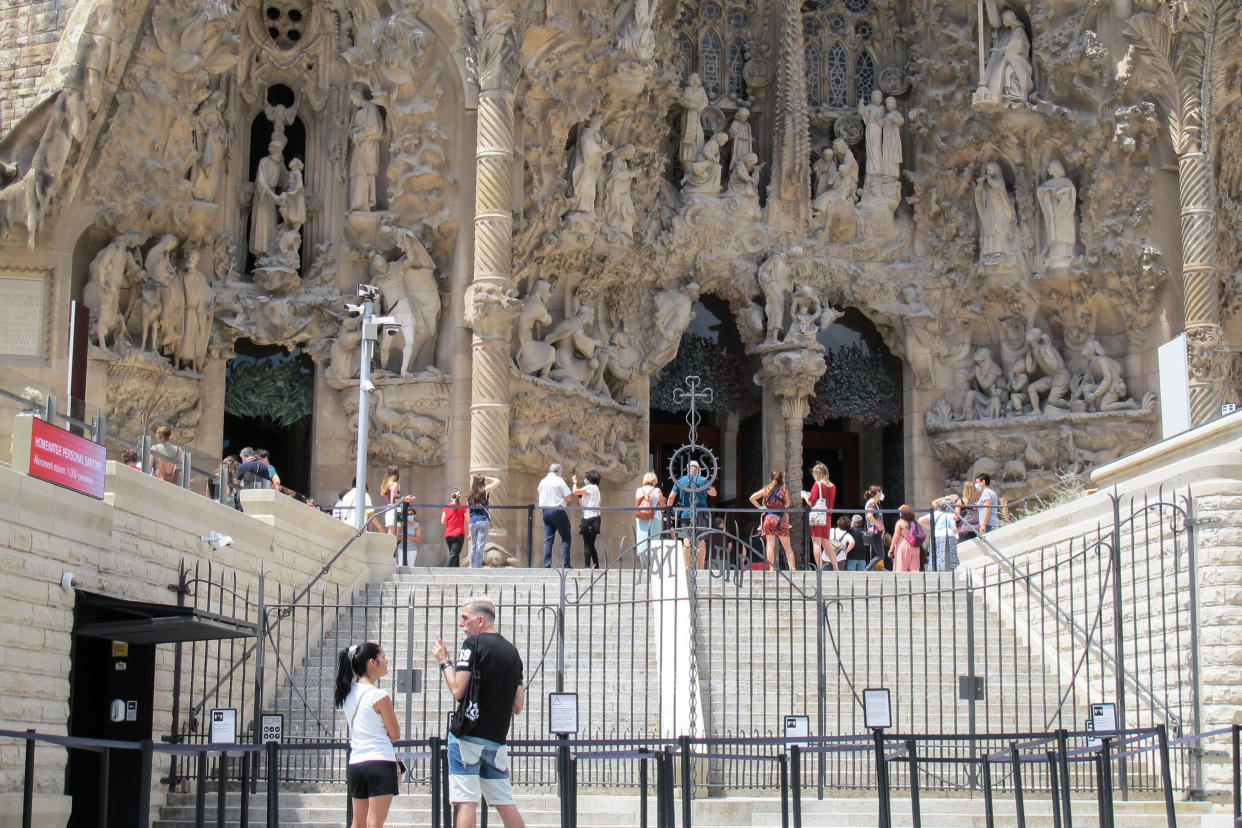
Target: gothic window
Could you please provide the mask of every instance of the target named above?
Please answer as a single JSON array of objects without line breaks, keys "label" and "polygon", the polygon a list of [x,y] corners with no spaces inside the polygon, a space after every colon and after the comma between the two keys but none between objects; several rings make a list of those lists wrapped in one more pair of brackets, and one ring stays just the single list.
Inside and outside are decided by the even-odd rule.
[{"label": "gothic window", "polygon": [[745,64],[750,25],[754,16],[753,3],[748,0],[710,0],[696,3],[692,0],[683,0],[677,18],[678,35],[676,42],[681,64],[683,83],[692,72],[697,72],[704,87],[713,103],[726,94],[736,101],[747,96],[743,71]]},{"label": "gothic window", "polygon": [[[853,109],[861,98],[868,97],[876,82],[875,43],[881,29],[874,0],[805,0],[802,4],[803,31],[806,39],[808,84],[808,98],[810,105],[838,111]],[[813,68],[809,57],[812,50],[821,58]]]},{"label": "gothic window", "polygon": [[821,93],[821,85],[820,58],[818,50],[812,46],[807,46],[805,50],[805,64],[808,104],[813,107],[819,106],[822,102]]},{"label": "gothic window", "polygon": [[722,69],[723,59],[721,42],[719,37],[713,30],[709,30],[703,35],[700,46],[700,75],[702,83],[711,99],[717,98],[723,93],[722,78]]}]

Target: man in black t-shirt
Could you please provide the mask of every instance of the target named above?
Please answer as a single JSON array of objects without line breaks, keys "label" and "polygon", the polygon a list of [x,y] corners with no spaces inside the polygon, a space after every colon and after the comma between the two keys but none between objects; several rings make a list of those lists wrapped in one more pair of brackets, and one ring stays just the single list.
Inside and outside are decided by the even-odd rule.
[{"label": "man in black t-shirt", "polygon": [[523,664],[516,647],[495,631],[496,609],[490,597],[469,598],[462,607],[458,626],[467,634],[455,661],[450,660],[449,651],[439,635],[431,651],[455,699],[460,703],[464,699],[465,726],[463,736],[449,735],[448,750],[450,801],[459,806],[456,828],[468,828],[475,825],[480,794],[496,808],[506,828],[522,828],[524,823],[514,801],[510,780],[506,741],[512,717],[522,711],[524,705]]}]

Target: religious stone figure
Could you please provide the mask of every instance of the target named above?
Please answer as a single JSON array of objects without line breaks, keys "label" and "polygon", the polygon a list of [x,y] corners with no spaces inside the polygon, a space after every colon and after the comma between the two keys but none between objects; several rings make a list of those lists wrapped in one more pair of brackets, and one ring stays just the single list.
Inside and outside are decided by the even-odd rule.
[{"label": "religious stone figure", "polygon": [[719,131],[704,143],[696,160],[689,165],[682,180],[683,192],[688,193],[708,195],[718,195],[721,188],[721,176],[722,170],[721,151],[729,137],[724,133]]},{"label": "religious stone figure", "polygon": [[1043,412],[1048,414],[1050,409],[1069,409],[1069,404],[1067,399],[1070,389],[1070,375],[1063,358],[1051,341],[1050,337],[1037,328],[1032,328],[1028,330],[1026,339],[1030,347],[1027,357],[1026,367],[1028,374],[1033,375],[1038,371],[1043,375],[1028,384],[1027,391],[1033,412],[1037,413],[1041,411],[1039,394],[1045,394]]},{"label": "religious stone figure", "polygon": [[777,342],[785,328],[785,305],[793,291],[793,274],[787,258],[784,254],[778,252],[770,255],[760,266],[758,272],[758,281],[764,297],[765,327],[764,345]]},{"label": "religious stone figure", "polygon": [[221,90],[214,90],[199,107],[197,121],[193,128],[193,142],[197,156],[191,172],[191,189],[193,198],[199,201],[209,202],[214,200],[219,179],[225,160],[228,141],[228,132],[224,122],[225,93]]},{"label": "religious stone figure", "polygon": [[980,224],[980,256],[982,264],[999,264],[1013,256],[1017,232],[1015,207],[1008,191],[999,163],[994,161],[987,164],[984,175],[977,179],[974,194],[974,198]]},{"label": "religious stone figure", "polygon": [[661,291],[653,296],[654,324],[648,335],[643,338],[645,353],[641,371],[645,373],[652,373],[672,360],[676,354],[684,331],[694,317],[693,304],[699,297],[700,289],[696,282],[691,282],[683,287],[671,287]]},{"label": "religious stone figure", "polygon": [[292,124],[296,117],[296,109],[280,104],[264,104],[264,114],[273,125],[273,131],[271,140],[280,142],[282,147],[287,143],[286,134],[286,127]]},{"label": "religious stone figure", "polygon": [[350,126],[350,136],[352,149],[349,166],[349,179],[350,185],[349,210],[368,212],[374,208],[377,202],[377,188],[376,183],[379,169],[380,143],[384,134],[383,120],[378,106],[366,97],[361,89],[356,88],[350,92],[350,99],[354,109]]},{"label": "religious stone figure", "polygon": [[107,348],[107,338],[115,332],[120,336],[124,336],[124,318],[120,311],[120,294],[127,281],[136,282],[134,278],[142,269],[139,259],[138,247],[146,238],[136,231],[130,231],[120,236],[96,255],[88,267],[90,277],[85,295],[87,306],[94,311],[95,333],[99,348]]},{"label": "religious stone figure", "polygon": [[754,199],[758,197],[758,187],[759,171],[762,165],[758,163],[758,156],[752,152],[743,157],[741,164],[733,165],[729,178],[727,194],[749,199]]},{"label": "religious stone figure", "polygon": [[[374,283],[381,291],[383,313],[395,318],[402,334],[403,345],[401,359],[397,372],[399,376],[411,375],[415,360],[426,345],[435,338],[441,305],[434,274],[434,262],[419,239],[411,233],[397,233],[397,240],[404,254],[391,263],[380,253],[372,253],[371,266]],[[380,339],[379,356],[381,368],[388,364],[390,351],[395,344],[395,337],[387,336]]]},{"label": "religious stone figure", "polygon": [[279,201],[278,193],[285,171],[282,154],[284,145],[283,141],[272,140],[269,144],[269,155],[260,160],[255,174],[254,187],[251,208],[249,250],[257,259],[270,254],[276,249],[277,216]]},{"label": "religious stone figure", "polygon": [[626,144],[615,151],[609,160],[607,182],[604,203],[605,235],[611,240],[633,241],[636,214],[631,192],[632,182],[640,172],[629,167],[629,161],[635,156],[636,150],[632,144]]},{"label": "religious stone figure", "polygon": [[[152,332],[152,348],[161,352],[175,351],[182,335],[184,308],[184,292],[174,260],[174,252],[178,242],[172,234],[165,234],[148,252],[144,261],[146,283],[154,284],[157,296],[152,309],[145,289],[143,295],[143,347],[145,351],[148,329]],[[154,311],[154,320],[149,316]]]},{"label": "religious stone figure", "polygon": [[882,133],[882,150],[878,161],[877,170],[880,175],[899,179],[902,160],[902,146],[901,131],[905,120],[897,109],[895,99],[890,96],[885,99],[885,111]]},{"label": "religious stone figure", "polygon": [[698,159],[705,142],[701,117],[709,102],[706,90],[702,87],[698,73],[692,73],[689,78],[681,96],[681,105],[684,111],[682,135],[679,152],[679,158],[684,169]]},{"label": "religious stone figure", "polygon": [[821,210],[837,180],[837,165],[834,147],[828,146],[822,150],[821,157],[815,161],[812,168],[815,178],[812,206],[813,210]]},{"label": "religious stone figure", "polygon": [[839,138],[834,140],[832,147],[832,157],[837,162],[832,183],[828,190],[818,195],[812,205],[823,221],[823,226],[832,242],[844,242],[852,239],[857,229],[855,206],[858,199],[857,189],[859,174],[859,168],[852,151],[844,140]]},{"label": "religious stone figure", "polygon": [[1081,351],[1084,358],[1088,359],[1088,370],[1083,382],[1079,389],[1089,411],[1102,411],[1100,412],[1136,409],[1139,403],[1132,399],[1127,399],[1127,387],[1123,377],[1120,363],[1106,354],[1098,341],[1093,339],[1086,342]]},{"label": "religious stone figure", "polygon": [[652,0],[622,0],[617,7],[614,19],[620,21],[616,28],[618,45],[628,58],[644,63],[651,61],[654,56],[656,41],[652,26]]},{"label": "religious stone figure", "polygon": [[1076,242],[1076,187],[1065,174],[1064,168],[1060,161],[1052,160],[1048,167],[1049,179],[1039,186],[1036,195],[1043,217],[1047,243],[1044,256],[1045,266],[1050,269],[1067,267],[1073,259]]},{"label": "religious stone figure", "polygon": [[291,229],[299,232],[306,220],[306,207],[303,174],[303,162],[297,158],[293,158],[289,163],[286,173],[286,184],[279,198],[279,211],[283,224]]},{"label": "religious stone figure", "polygon": [[177,367],[188,367],[199,373],[205,362],[210,337],[213,307],[213,293],[208,278],[199,268],[200,254],[197,249],[191,248],[186,251],[181,273],[181,279],[184,303],[184,323],[181,338],[174,356],[174,362]]},{"label": "religious stone figure", "polygon": [[556,358],[554,343],[550,344],[535,337],[535,328],[540,325],[545,326],[550,325],[552,321],[547,305],[550,294],[550,284],[545,280],[538,280],[523,301],[522,309],[516,322],[516,331],[518,343],[514,358],[519,372],[525,375],[546,378]]},{"label": "religious stone figure", "polygon": [[791,308],[791,321],[789,329],[783,341],[784,345],[800,347],[812,347],[817,345],[818,334],[828,328],[842,313],[830,307],[826,308],[810,285],[802,285],[793,294]]},{"label": "religious stone figure", "polygon": [[565,318],[553,328],[545,338],[546,343],[555,343],[555,364],[549,375],[552,380],[583,386],[591,378],[598,363],[596,352],[604,343],[588,333],[586,329],[595,319],[595,312],[592,307],[584,304],[572,315]]},{"label": "religious stone figure", "polygon": [[1002,28],[998,30],[991,53],[987,61],[985,71],[985,84],[997,101],[1012,100],[1027,102],[1033,89],[1033,76],[1030,55],[1030,41],[1025,29],[1012,9],[1006,9],[1001,16]]},{"label": "religious stone figure", "polygon": [[729,127],[728,132],[732,145],[732,155],[730,167],[731,172],[744,164],[745,157],[754,151],[754,144],[752,130],[752,126],[749,122],[750,111],[745,107],[740,107]]},{"label": "religious stone figure", "polygon": [[594,115],[580,131],[571,158],[571,190],[570,195],[574,211],[589,215],[594,215],[598,180],[605,156],[612,148],[601,135],[602,116]]},{"label": "religious stone figure", "polygon": [[866,160],[868,174],[880,174],[884,155],[884,121],[886,112],[883,96],[879,90],[872,90],[870,103],[866,103],[860,98],[858,105],[858,114],[863,119]]},{"label": "religious stone figure", "polygon": [[974,355],[974,366],[971,376],[971,387],[967,391],[963,412],[963,419],[970,420],[979,417],[987,419],[996,419],[1001,416],[1007,390],[1002,370],[993,358],[990,348],[983,347],[977,350]]}]

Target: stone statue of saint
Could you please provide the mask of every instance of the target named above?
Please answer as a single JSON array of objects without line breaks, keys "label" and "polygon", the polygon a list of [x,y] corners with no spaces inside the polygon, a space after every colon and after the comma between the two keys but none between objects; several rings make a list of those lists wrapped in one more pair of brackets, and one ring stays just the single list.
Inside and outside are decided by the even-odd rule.
[{"label": "stone statue of saint", "polygon": [[682,92],[680,103],[684,111],[682,136],[679,151],[679,157],[683,168],[687,168],[698,159],[705,142],[701,118],[703,110],[710,104],[706,90],[702,87],[698,73],[692,73],[689,78]]},{"label": "stone statue of saint", "polygon": [[1089,410],[1102,412],[1134,409],[1139,406],[1135,400],[1127,398],[1127,387],[1123,377],[1120,363],[1106,354],[1098,341],[1093,339],[1086,342],[1081,352],[1088,361],[1087,375],[1080,389]]},{"label": "stone statue of saint", "polygon": [[636,214],[631,192],[632,181],[638,176],[639,171],[630,168],[629,162],[635,155],[636,150],[632,144],[626,144],[616,150],[609,160],[607,182],[604,203],[605,233],[611,239],[633,241]]},{"label": "stone statue of saint", "polygon": [[729,127],[728,131],[731,142],[732,156],[730,167],[730,171],[742,166],[745,156],[752,153],[754,149],[752,126],[749,122],[750,111],[745,107],[740,107]]},{"label": "stone statue of saint", "polygon": [[974,192],[974,198],[980,224],[980,256],[983,263],[995,262],[1012,256],[1017,232],[1015,207],[1009,193],[999,164],[995,161],[987,163],[984,175],[977,179]]},{"label": "stone statue of saint", "polygon": [[884,152],[884,120],[886,112],[882,93],[878,90],[872,90],[870,104],[866,103],[860,98],[858,105],[858,113],[864,123],[864,138],[867,168],[868,174],[881,174]]},{"label": "stone statue of saint", "polygon": [[821,157],[814,162],[813,169],[815,179],[814,196],[811,207],[815,210],[822,210],[837,180],[837,166],[834,147],[828,146],[822,150]]},{"label": "stone statue of saint", "polygon": [[306,206],[303,175],[303,162],[297,158],[293,158],[289,163],[286,175],[286,184],[280,196],[279,203],[279,210],[282,221],[289,228],[299,232],[306,220]]},{"label": "stone statue of saint", "polygon": [[[152,343],[155,350],[175,353],[182,336],[184,324],[184,290],[174,260],[174,252],[178,242],[175,236],[166,233],[148,253],[143,264],[147,280],[156,284],[160,293],[158,312],[157,335]],[[146,322],[146,303],[144,298],[144,326]],[[144,329],[144,348],[146,331]]]},{"label": "stone statue of saint", "polygon": [[352,149],[349,166],[350,195],[349,200],[349,210],[367,212],[372,210],[377,202],[377,190],[376,183],[379,169],[380,143],[384,134],[383,120],[378,106],[366,98],[361,89],[354,88],[349,96],[354,109],[350,126],[350,134]]},{"label": "stone statue of saint", "polygon": [[857,229],[856,205],[858,198],[857,188],[859,175],[859,167],[851,149],[843,139],[834,139],[831,157],[825,149],[825,162],[830,157],[836,162],[835,171],[832,183],[828,190],[818,195],[812,205],[822,219],[831,241],[838,242],[850,241]]},{"label": "stone statue of saint", "polygon": [[793,290],[793,275],[786,256],[778,252],[770,255],[760,266],[758,272],[758,282],[763,293],[766,329],[764,343],[769,344],[777,342],[785,328],[786,313],[785,306]]},{"label": "stone statue of saint", "polygon": [[197,372],[201,372],[205,359],[210,338],[213,308],[213,292],[207,277],[199,268],[200,254],[197,249],[191,248],[186,251],[181,273],[184,304],[184,324],[181,338],[175,353],[174,362],[179,367],[188,367]]},{"label": "stone statue of saint", "polygon": [[804,347],[815,344],[820,331],[824,330],[842,314],[834,309],[825,307],[813,288],[809,285],[803,285],[793,293],[791,305],[791,321],[789,329],[782,344]]},{"label": "stone statue of saint", "polygon": [[880,175],[899,179],[902,160],[902,146],[901,131],[905,120],[897,109],[895,99],[891,96],[886,98],[885,103],[886,111],[884,117],[882,136],[882,151],[879,159],[878,170]]},{"label": "stone statue of saint", "polygon": [[277,217],[279,201],[279,190],[285,171],[282,152],[284,145],[283,141],[272,140],[269,145],[269,154],[259,161],[255,176],[251,208],[249,250],[257,259],[274,252],[276,245]]},{"label": "stone statue of saint", "polygon": [[545,280],[538,280],[523,301],[522,309],[516,323],[516,331],[518,343],[514,359],[520,374],[545,378],[555,361],[556,355],[554,344],[537,339],[535,335],[535,326],[549,326],[552,321],[547,305],[550,295],[550,284]]},{"label": "stone statue of saint", "polygon": [[979,417],[986,419],[998,419],[1002,414],[1004,403],[1008,390],[1002,370],[993,357],[990,348],[983,347],[977,350],[974,355],[974,366],[971,376],[971,386],[967,391],[963,412],[963,419],[970,420]]},{"label": "stone statue of saint", "polygon": [[1049,179],[1039,186],[1036,195],[1042,212],[1047,242],[1045,253],[1045,265],[1050,268],[1067,266],[1073,259],[1076,242],[1076,188],[1072,181],[1066,177],[1064,168],[1060,161],[1052,160],[1048,168]]},{"label": "stone statue of saint", "polygon": [[146,238],[136,231],[130,231],[120,236],[96,255],[89,265],[89,293],[93,294],[94,301],[87,300],[86,304],[94,312],[96,339],[100,348],[107,348],[107,338],[115,332],[124,337],[123,317],[119,306],[121,289],[142,269],[138,259],[138,247]]},{"label": "stone statue of saint", "polygon": [[753,199],[758,197],[758,186],[759,172],[762,165],[758,163],[758,156],[752,152],[742,158],[741,163],[733,166],[730,174],[727,191],[729,195],[737,196],[743,198]]},{"label": "stone statue of saint", "polygon": [[721,150],[729,138],[724,132],[718,132],[704,143],[696,160],[688,166],[682,180],[683,192],[688,193],[708,195],[718,195],[721,188],[721,175],[722,171]]},{"label": "stone statue of saint", "polygon": [[1002,27],[997,31],[995,42],[985,67],[985,84],[998,101],[1009,100],[1027,101],[1033,89],[1033,76],[1030,55],[1030,41],[1025,29],[1012,9],[1006,9],[1001,16]]},{"label": "stone statue of saint", "polygon": [[603,164],[605,156],[612,148],[601,135],[602,117],[595,114],[580,131],[571,158],[571,200],[575,211],[589,215],[594,215],[598,180]]},{"label": "stone statue of saint", "polygon": [[193,143],[197,155],[191,174],[191,189],[193,197],[198,201],[209,202],[215,199],[217,184],[223,168],[228,141],[228,132],[224,122],[225,93],[221,90],[216,90],[199,106],[197,121],[193,128]]},{"label": "stone statue of saint", "polygon": [[1063,358],[1051,341],[1050,337],[1037,328],[1030,328],[1027,333],[1026,339],[1030,347],[1027,357],[1027,373],[1033,376],[1038,370],[1042,375],[1027,386],[1027,391],[1033,412],[1041,412],[1039,394],[1045,394],[1043,414],[1054,408],[1063,410],[1069,408],[1068,397],[1070,389],[1070,375]]},{"label": "stone statue of saint", "polygon": [[628,58],[644,63],[653,59],[656,43],[655,35],[652,26],[653,12],[651,0],[622,0],[617,7],[614,18],[619,22],[616,28],[618,45]]}]

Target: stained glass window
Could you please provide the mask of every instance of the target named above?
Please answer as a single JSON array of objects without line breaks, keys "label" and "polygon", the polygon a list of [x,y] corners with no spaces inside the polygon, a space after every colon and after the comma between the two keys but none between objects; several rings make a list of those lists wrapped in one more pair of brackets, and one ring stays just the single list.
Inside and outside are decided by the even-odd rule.
[{"label": "stained glass window", "polygon": [[700,9],[700,14],[703,20],[714,23],[722,18],[722,12],[720,6],[715,3],[704,3]]},{"label": "stained glass window", "polygon": [[864,51],[859,54],[855,72],[855,82],[856,100],[869,99],[871,92],[874,87],[875,74],[874,61],[870,54]]},{"label": "stained glass window", "polygon": [[826,72],[827,85],[828,89],[827,96],[828,106],[839,109],[849,107],[848,84],[848,56],[843,46],[839,42],[833,44],[828,53]]},{"label": "stained glass window", "polygon": [[807,15],[803,17],[803,22],[804,36],[808,41],[812,41],[818,38],[822,28],[820,20],[816,17]]},{"label": "stained glass window", "polygon": [[870,0],[843,0],[845,7],[851,12],[858,14],[866,13],[870,8]]},{"label": "stained glass window", "polygon": [[854,30],[856,38],[862,43],[871,43],[874,39],[874,30],[870,21],[866,20],[862,20],[855,24]]},{"label": "stained glass window", "polygon": [[717,98],[723,93],[723,52],[720,38],[714,31],[708,30],[701,39],[699,56],[701,81],[710,98]]},{"label": "stained glass window", "polygon": [[745,58],[743,45],[741,40],[734,40],[729,47],[727,76],[728,82],[728,93],[735,97],[743,97],[745,93],[745,83],[743,73]]},{"label": "stained glass window", "polygon": [[749,25],[749,15],[745,8],[741,6],[732,6],[728,12],[728,20],[735,32],[743,30]]},{"label": "stained glass window", "polygon": [[682,82],[685,83],[693,72],[694,64],[694,52],[693,45],[689,37],[683,33],[678,36],[677,41],[677,47],[680,54],[682,65],[681,72]]},{"label": "stained glass window", "polygon": [[806,46],[805,51],[805,65],[807,84],[807,93],[808,105],[815,107],[820,106],[822,102],[820,81],[821,77],[820,56],[819,51],[812,46]]}]

